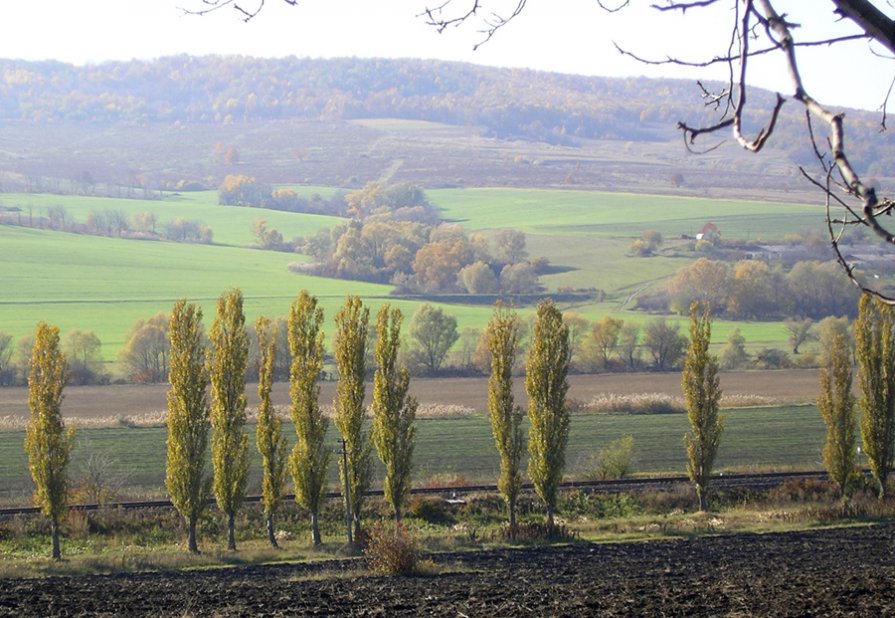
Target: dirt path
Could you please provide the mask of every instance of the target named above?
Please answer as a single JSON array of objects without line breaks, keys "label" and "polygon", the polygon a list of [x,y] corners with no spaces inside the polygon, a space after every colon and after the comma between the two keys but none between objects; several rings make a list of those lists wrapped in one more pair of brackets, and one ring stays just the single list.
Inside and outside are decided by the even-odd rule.
[{"label": "dirt path", "polygon": [[362,575],[351,562],[250,567],[187,573],[62,577],[33,580],[0,580],[0,615],[7,616],[419,616],[827,616],[895,616],[895,597],[890,586],[895,577],[895,526],[885,526],[778,534],[729,536],[623,544],[579,544],[568,547],[493,551],[484,553],[439,556],[443,572],[431,577],[387,578]]},{"label": "dirt path", "polygon": [[[167,384],[153,385],[126,385],[66,387],[63,405],[63,416],[75,418],[100,418],[151,414],[165,409]],[[721,387],[726,395],[760,395],[786,402],[813,401],[817,394],[818,384],[817,369],[796,370],[729,372],[721,374]],[[664,393],[680,397],[680,374],[676,372],[656,373],[570,375],[570,397],[586,402],[599,394]],[[413,379],[410,388],[421,404],[451,404],[482,410],[487,408],[487,377],[468,378]],[[0,416],[24,417],[28,415],[26,388],[1,388],[0,393]],[[289,405],[288,386],[285,382],[274,385],[273,397],[276,405]],[[333,399],[336,383],[324,382],[321,391],[321,402],[328,405]],[[257,404],[256,385],[251,384],[246,388],[250,407]],[[523,380],[518,378],[515,383],[517,401],[525,401]],[[372,389],[368,387],[368,398]]]}]

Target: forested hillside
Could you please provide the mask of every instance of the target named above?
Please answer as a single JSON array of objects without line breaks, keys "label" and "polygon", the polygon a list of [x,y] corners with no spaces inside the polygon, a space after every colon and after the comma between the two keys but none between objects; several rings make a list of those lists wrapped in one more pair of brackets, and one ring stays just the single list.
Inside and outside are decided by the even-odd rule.
[{"label": "forested hillside", "polygon": [[[662,159],[637,148],[637,144],[674,144],[677,157],[685,157],[675,125],[680,120],[695,121],[708,114],[696,84],[684,81],[585,77],[426,60],[300,59],[177,56],[155,60],[75,66],[60,63],[0,60],[0,119],[5,127],[0,149],[1,170],[35,180],[53,176],[82,183],[107,182],[130,186],[163,185],[182,179],[218,183],[228,167],[241,165],[273,182],[305,182],[360,186],[385,174],[397,155],[416,160],[421,156],[415,149],[377,161],[380,134],[364,122],[385,118],[453,125],[458,132],[442,131],[441,138],[512,140],[577,150],[598,140],[615,142],[614,153],[637,161]],[[895,162],[893,147],[878,135],[880,116],[865,112],[849,112],[852,157],[872,175],[890,177]],[[530,184],[597,184],[584,159],[562,173],[525,170],[488,176],[489,160],[478,165],[482,177],[471,179],[473,184],[525,184],[519,177],[531,175]],[[779,159],[803,164],[813,157],[795,106],[785,107],[775,143]],[[439,161],[405,179],[429,185],[465,183],[468,175],[450,162]],[[770,92],[751,98],[749,125],[764,123]],[[550,153],[530,156],[520,147],[512,162],[551,164]],[[313,167],[323,156],[341,167]],[[484,151],[482,141],[463,146]]]}]

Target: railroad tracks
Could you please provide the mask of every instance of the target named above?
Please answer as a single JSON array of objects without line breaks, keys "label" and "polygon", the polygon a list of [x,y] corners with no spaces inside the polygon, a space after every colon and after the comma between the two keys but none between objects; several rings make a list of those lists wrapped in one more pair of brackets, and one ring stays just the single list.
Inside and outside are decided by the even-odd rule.
[{"label": "railroad tracks", "polygon": [[[599,493],[624,493],[662,490],[690,482],[686,476],[664,476],[598,481],[577,481],[565,482],[560,486],[564,490],[575,489],[586,492]],[[753,474],[720,474],[712,477],[712,488],[736,488],[765,489],[778,486],[787,481],[805,479],[823,480],[827,478],[826,471],[809,471]],[[415,488],[411,490],[411,495],[428,495],[460,500],[465,494],[480,493],[494,493],[498,492],[496,484],[439,487]],[[128,501],[70,505],[70,510],[93,511],[104,509],[136,510],[174,508],[170,500]],[[41,510],[36,507],[0,507],[0,518],[18,515],[38,514]],[[261,496],[246,496],[245,503],[257,503],[261,501]],[[327,498],[333,499],[341,498],[341,492],[327,492]],[[366,494],[372,496],[383,496],[382,490],[375,490]],[[534,491],[531,483],[523,485],[523,491]],[[286,495],[283,499],[294,500],[294,495]]]}]

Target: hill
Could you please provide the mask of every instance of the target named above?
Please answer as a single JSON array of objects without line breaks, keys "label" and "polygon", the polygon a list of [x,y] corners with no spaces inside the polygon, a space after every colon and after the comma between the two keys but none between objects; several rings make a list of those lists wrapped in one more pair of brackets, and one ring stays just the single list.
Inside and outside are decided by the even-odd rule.
[{"label": "hill", "polygon": [[[60,63],[0,60],[0,172],[4,190],[127,193],[158,191],[196,182],[213,189],[228,172],[248,173],[265,182],[357,187],[379,179],[412,182],[428,188],[452,186],[560,186],[595,189],[755,197],[756,189],[778,192],[777,198],[804,184],[793,177],[796,164],[809,162],[814,155],[804,138],[804,126],[794,106],[784,107],[774,151],[755,157],[730,144],[703,156],[689,156],[675,127],[679,119],[694,122],[708,117],[695,84],[686,81],[584,77],[438,61],[339,59],[330,60],[176,56],[148,62],[117,62],[77,67]],[[895,162],[890,144],[875,137],[880,119],[872,113],[849,112],[852,157],[873,176],[888,177]],[[759,127],[768,93],[756,93],[747,126]]]}]

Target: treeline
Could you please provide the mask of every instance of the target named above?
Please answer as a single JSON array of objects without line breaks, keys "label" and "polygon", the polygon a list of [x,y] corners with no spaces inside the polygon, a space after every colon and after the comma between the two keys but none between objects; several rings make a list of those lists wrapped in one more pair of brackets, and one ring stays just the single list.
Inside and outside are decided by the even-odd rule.
[{"label": "treeline", "polygon": [[[698,89],[689,81],[660,79],[588,77],[426,60],[346,59],[258,59],[242,57],[200,57],[176,56],[150,61],[112,62],[95,65],[75,66],[52,61],[32,62],[0,59],[0,118],[41,124],[69,122],[148,124],[153,123],[240,123],[289,118],[322,119],[399,118],[481,127],[487,136],[571,144],[580,139],[618,139],[636,141],[662,141],[672,136],[677,122],[684,119],[693,126],[709,120]],[[880,118],[871,113],[849,113],[854,158],[873,175],[891,175],[894,164],[890,145],[876,137]],[[813,162],[814,153],[803,138],[803,118],[785,106],[775,130],[775,147],[783,149],[797,162]],[[765,110],[773,105],[773,94],[757,91],[743,121],[749,126],[762,126]]]},{"label": "treeline", "polygon": [[75,233],[146,240],[165,240],[179,242],[209,244],[213,243],[213,229],[200,220],[179,217],[166,221],[160,221],[154,213],[147,211],[135,213],[131,218],[124,210],[116,209],[92,210],[84,221],[76,221],[64,206],[57,205],[44,208],[35,213],[33,208],[7,207],[0,212],[0,223]]},{"label": "treeline", "polygon": [[[573,373],[667,371],[680,369],[687,339],[678,321],[656,316],[642,323],[607,316],[591,321],[568,310],[562,317],[569,331],[570,369]],[[117,381],[137,383],[160,383],[167,380],[170,367],[168,316],[160,313],[151,317],[137,320],[125,337],[125,343],[118,355],[119,373],[112,376],[103,361],[101,342],[94,332],[71,331],[62,338],[62,348],[69,360],[69,383],[74,384],[101,384]],[[425,303],[411,317],[400,359],[413,375],[426,376],[488,375],[491,363],[486,330],[459,329],[457,319],[442,309]],[[848,318],[831,316],[819,321],[808,319],[784,321],[788,336],[789,349],[766,347],[750,353],[740,329],[733,329],[717,350],[721,369],[775,369],[817,365],[819,356],[811,349],[805,350],[805,344],[819,340],[830,328],[848,328]],[[25,385],[33,339],[26,336],[15,342],[10,334],[0,332],[0,386]],[[288,380],[291,360],[286,316],[270,317],[269,330],[278,354],[269,369],[275,381]],[[261,359],[258,334],[249,324],[249,359],[246,370],[246,380],[257,381]],[[531,344],[532,322],[520,317],[519,351],[524,354]],[[335,349],[325,348],[321,379],[334,378]],[[373,332],[363,348],[368,361],[372,358],[373,338]],[[523,365],[517,364],[511,369],[517,376],[523,372]]]},{"label": "treeline", "polygon": [[691,303],[695,301],[710,304],[715,315],[737,320],[775,320],[795,316],[818,320],[830,316],[842,316],[855,317],[859,292],[849,281],[839,265],[832,261],[800,260],[787,270],[781,265],[772,265],[763,260],[747,259],[734,262],[700,258],[692,264],[682,268],[669,280],[664,291],[638,298],[637,307],[648,310],[686,314]]},{"label": "treeline", "polygon": [[267,183],[258,182],[254,177],[243,175],[227,175],[218,189],[218,200],[220,205],[255,207],[288,212],[330,215],[335,216],[348,216],[348,206],[345,192],[337,191],[328,199],[315,192],[309,197],[299,196],[294,190],[287,188],[276,188]]}]

